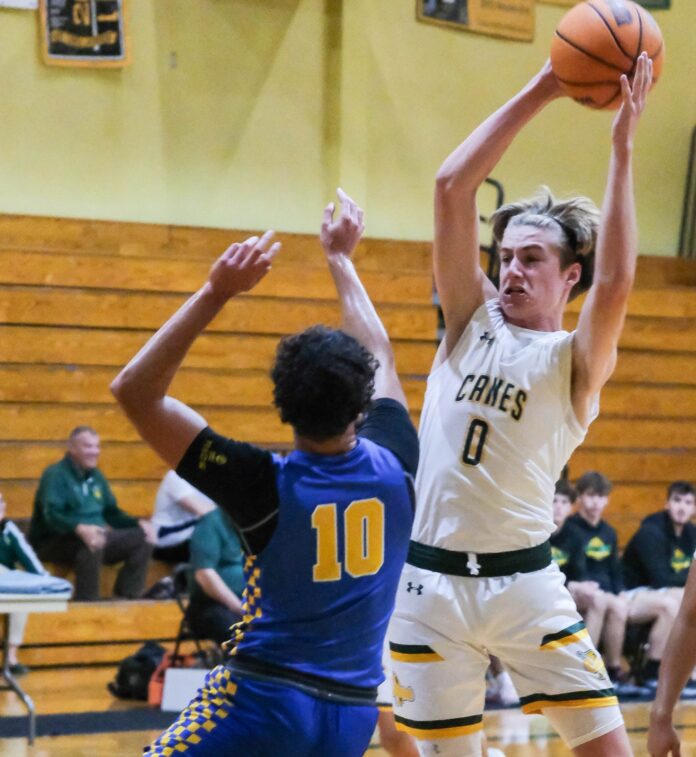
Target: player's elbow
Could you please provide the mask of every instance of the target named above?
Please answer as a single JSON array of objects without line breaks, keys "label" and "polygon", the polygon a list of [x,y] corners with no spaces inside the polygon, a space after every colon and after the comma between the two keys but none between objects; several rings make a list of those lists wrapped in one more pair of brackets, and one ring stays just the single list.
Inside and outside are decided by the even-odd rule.
[{"label": "player's elbow", "polygon": [[138,384],[129,373],[126,367],[114,378],[110,385],[110,391],[118,403],[124,408],[135,407],[141,400]]},{"label": "player's elbow", "polygon": [[436,175],[435,184],[435,202],[441,204],[445,204],[456,199],[458,202],[462,196],[469,195],[475,196],[477,186],[468,179],[469,174],[465,172],[457,171],[442,166]]}]

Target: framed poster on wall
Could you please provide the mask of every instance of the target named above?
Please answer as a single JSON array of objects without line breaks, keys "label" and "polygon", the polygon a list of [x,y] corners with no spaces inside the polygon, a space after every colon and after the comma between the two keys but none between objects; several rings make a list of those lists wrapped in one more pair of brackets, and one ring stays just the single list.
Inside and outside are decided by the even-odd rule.
[{"label": "framed poster on wall", "polygon": [[44,62],[50,65],[102,67],[122,67],[128,64],[130,51],[126,33],[125,0],[40,0],[42,47]]},{"label": "framed poster on wall", "polygon": [[416,13],[418,20],[447,27],[514,40],[532,41],[534,37],[534,0],[416,0]]}]

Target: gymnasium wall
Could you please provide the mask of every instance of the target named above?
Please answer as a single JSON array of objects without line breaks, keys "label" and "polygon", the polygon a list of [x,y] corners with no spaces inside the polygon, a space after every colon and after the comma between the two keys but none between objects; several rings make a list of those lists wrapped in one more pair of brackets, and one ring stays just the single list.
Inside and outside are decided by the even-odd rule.
[{"label": "gymnasium wall", "polygon": [[[473,126],[524,83],[541,64],[562,8],[542,5],[537,8],[537,40],[531,45],[448,31],[415,22],[413,0],[134,0],[129,3],[134,64],[122,71],[51,69],[40,63],[35,14],[0,9],[0,64],[5,84],[0,106],[3,140],[0,149],[0,212],[246,228],[271,226],[288,231],[312,232],[332,188],[339,182],[366,206],[369,235],[400,239],[430,239],[432,178],[442,158]],[[662,83],[654,92],[638,138],[636,165],[642,253],[671,255],[676,253],[689,137],[696,118],[692,32],[696,25],[696,2],[674,0],[672,11],[656,13],[667,39],[667,62]],[[559,192],[581,191],[601,201],[612,116],[590,112],[569,101],[554,103],[520,139],[495,173],[512,197],[531,192],[542,180]]]}]

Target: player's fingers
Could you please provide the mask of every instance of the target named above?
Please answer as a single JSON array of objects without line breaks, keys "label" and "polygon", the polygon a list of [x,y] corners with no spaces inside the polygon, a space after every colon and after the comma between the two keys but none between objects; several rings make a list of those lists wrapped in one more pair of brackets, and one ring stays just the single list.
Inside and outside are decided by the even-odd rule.
[{"label": "player's fingers", "polygon": [[267,247],[271,240],[275,235],[275,230],[267,230],[262,236],[258,242],[255,247],[259,249],[263,252]]},{"label": "player's fingers", "polygon": [[240,244],[235,242],[229,246],[225,252],[221,256],[221,260],[226,261],[233,257],[239,248]]},{"label": "player's fingers", "polygon": [[337,194],[341,202],[341,220],[348,219],[351,217],[351,209],[352,201],[350,197],[339,187],[337,190]]},{"label": "player's fingers", "polygon": [[333,216],[335,211],[335,202],[330,202],[324,210],[322,220],[322,229],[328,228],[331,224],[333,220]]},{"label": "player's fingers", "polygon": [[624,73],[620,78],[620,83],[622,95],[622,100],[625,106],[630,106],[632,98],[632,91],[627,77]]},{"label": "player's fingers", "polygon": [[264,252],[264,256],[269,262],[270,264],[273,260],[281,249],[281,242],[275,242],[265,254]]},{"label": "player's fingers", "polygon": [[644,50],[637,60],[636,73],[634,79],[633,92],[636,99],[640,98],[642,95],[645,87],[647,67],[647,61],[648,59],[647,54]]}]

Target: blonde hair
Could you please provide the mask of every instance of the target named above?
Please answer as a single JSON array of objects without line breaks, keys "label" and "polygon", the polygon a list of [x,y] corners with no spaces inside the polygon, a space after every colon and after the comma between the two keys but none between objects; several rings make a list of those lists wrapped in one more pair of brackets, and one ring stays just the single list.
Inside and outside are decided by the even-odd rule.
[{"label": "blonde hair", "polygon": [[494,238],[500,245],[506,228],[510,225],[528,225],[540,228],[558,228],[561,232],[561,243],[559,247],[561,271],[577,261],[581,266],[581,277],[570,293],[569,301],[591,288],[594,267],[594,256],[600,217],[600,211],[591,199],[580,196],[558,201],[547,187],[542,186],[538,194],[531,198],[501,206],[491,217]]}]

